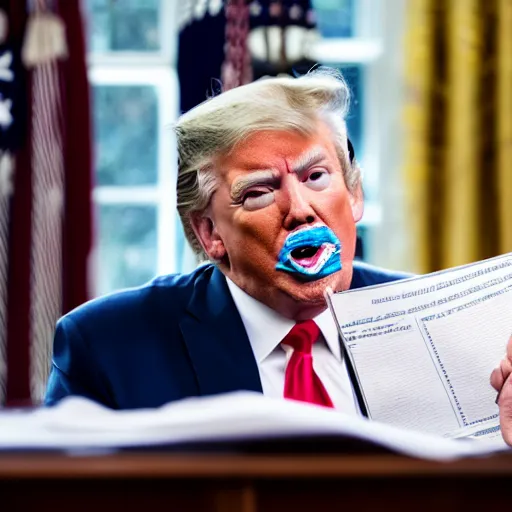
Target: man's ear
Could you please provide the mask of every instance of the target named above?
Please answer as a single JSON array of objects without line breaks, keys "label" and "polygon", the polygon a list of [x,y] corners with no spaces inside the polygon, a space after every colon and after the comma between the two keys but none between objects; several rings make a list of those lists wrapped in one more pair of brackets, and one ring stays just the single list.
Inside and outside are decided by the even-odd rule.
[{"label": "man's ear", "polygon": [[350,195],[350,199],[353,218],[354,222],[356,223],[360,221],[363,215],[364,211],[364,199],[363,195],[362,186],[360,182],[355,189]]},{"label": "man's ear", "polygon": [[209,259],[213,261],[221,261],[227,253],[223,242],[215,227],[212,219],[205,213],[193,213],[191,216],[191,224],[195,234],[202,246]]}]

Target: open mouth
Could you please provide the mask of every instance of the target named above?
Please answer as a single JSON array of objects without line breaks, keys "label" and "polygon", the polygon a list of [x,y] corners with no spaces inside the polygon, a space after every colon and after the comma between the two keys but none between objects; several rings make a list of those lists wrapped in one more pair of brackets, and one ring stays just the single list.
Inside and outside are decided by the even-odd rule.
[{"label": "open mouth", "polygon": [[314,266],[318,259],[322,251],[322,247],[314,246],[304,246],[306,247],[296,248],[291,252],[291,256],[295,262],[306,268]]},{"label": "open mouth", "polygon": [[335,250],[334,244],[329,243],[325,243],[319,246],[307,245],[293,249],[290,254],[290,257],[293,262],[301,267],[307,272],[314,273],[326,263]]},{"label": "open mouth", "polygon": [[341,269],[341,262],[340,257],[341,245],[339,240],[331,229],[324,225],[314,225],[305,227],[288,235],[279,254],[276,269],[310,280],[317,280]]}]

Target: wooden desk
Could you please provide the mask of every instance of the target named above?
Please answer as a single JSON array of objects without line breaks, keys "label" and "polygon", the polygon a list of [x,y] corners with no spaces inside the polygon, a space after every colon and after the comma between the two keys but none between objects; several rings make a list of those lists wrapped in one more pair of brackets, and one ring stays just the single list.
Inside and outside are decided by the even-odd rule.
[{"label": "wooden desk", "polygon": [[0,455],[0,508],[2,512],[37,510],[42,511],[97,512],[101,511],[162,510],[194,512],[224,511],[229,512],[312,512],[380,510],[404,510],[467,511],[508,510],[512,505],[512,454],[450,463],[434,463],[387,455],[334,456],[246,455],[195,455],[137,453],[96,456],[71,456],[40,454]]}]

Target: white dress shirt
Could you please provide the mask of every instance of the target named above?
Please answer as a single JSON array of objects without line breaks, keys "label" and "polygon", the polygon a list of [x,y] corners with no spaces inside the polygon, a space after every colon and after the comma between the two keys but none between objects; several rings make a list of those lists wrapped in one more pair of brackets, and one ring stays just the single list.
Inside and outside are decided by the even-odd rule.
[{"label": "white dress shirt", "polygon": [[[283,397],[284,390],[286,365],[293,351],[292,347],[281,345],[281,342],[295,324],[293,320],[287,319],[243,291],[229,279],[227,279],[228,286],[245,328],[257,363],[264,395],[274,397]],[[336,409],[347,414],[359,414],[359,409],[344,360],[342,359],[337,330],[331,312],[327,310],[314,318],[321,332],[321,337],[313,346],[312,353],[314,369],[328,393]]]}]

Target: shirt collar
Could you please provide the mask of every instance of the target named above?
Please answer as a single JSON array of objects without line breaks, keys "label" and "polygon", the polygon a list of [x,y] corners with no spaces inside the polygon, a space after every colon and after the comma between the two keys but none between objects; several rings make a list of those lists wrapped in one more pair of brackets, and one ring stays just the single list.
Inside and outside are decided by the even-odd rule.
[{"label": "shirt collar", "polygon": [[[248,294],[226,277],[227,284],[245,328],[256,360],[258,364],[262,363],[276,348],[295,324],[294,321],[286,318]],[[341,362],[341,352],[337,329],[331,314],[329,310],[326,310],[314,318],[329,348],[335,357]]]}]

